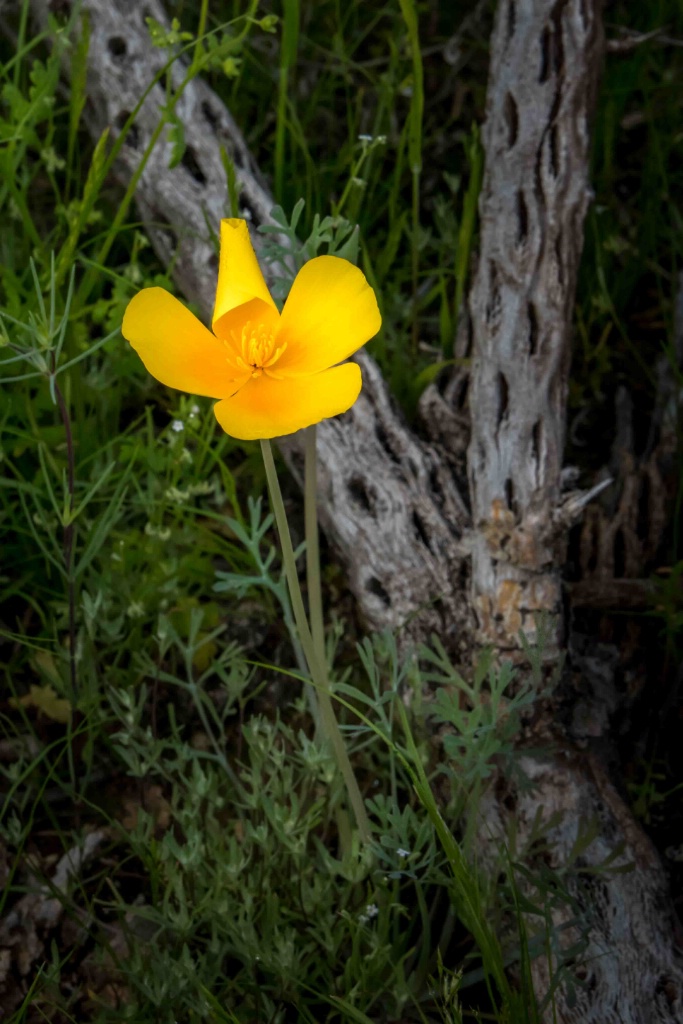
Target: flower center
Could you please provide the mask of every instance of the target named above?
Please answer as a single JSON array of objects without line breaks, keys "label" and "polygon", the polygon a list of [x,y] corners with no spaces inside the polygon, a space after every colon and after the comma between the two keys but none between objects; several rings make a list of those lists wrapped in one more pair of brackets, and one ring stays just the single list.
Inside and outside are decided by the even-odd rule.
[{"label": "flower center", "polygon": [[237,376],[242,377],[247,374],[254,378],[259,377],[264,371],[267,375],[281,380],[281,375],[276,373],[272,368],[287,347],[286,343],[276,348],[273,329],[263,324],[247,321],[241,330],[230,330],[231,342],[225,342],[230,352],[228,360],[238,372]]}]

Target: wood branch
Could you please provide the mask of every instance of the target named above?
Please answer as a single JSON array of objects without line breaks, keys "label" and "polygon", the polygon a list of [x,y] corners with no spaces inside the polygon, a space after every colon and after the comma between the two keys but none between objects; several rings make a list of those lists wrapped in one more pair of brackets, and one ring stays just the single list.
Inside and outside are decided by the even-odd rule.
[{"label": "wood branch", "polygon": [[[592,754],[568,749],[555,756],[526,758],[520,764],[530,785],[519,791],[510,786],[504,801],[492,797],[484,811],[490,840],[504,841],[511,835],[510,820],[514,816],[517,851],[511,851],[512,858],[522,860],[533,869],[534,856],[539,856],[545,865],[557,870],[567,887],[569,899],[552,910],[553,935],[546,954],[539,956],[533,965],[534,985],[540,996],[549,990],[553,974],[562,963],[575,978],[574,1000],[569,1000],[565,989],[557,993],[555,1013],[550,1006],[543,1017],[545,1024],[675,1024],[683,1019],[683,973],[679,959],[672,955],[673,918],[665,900],[666,878],[656,850],[638,826],[599,762]],[[592,829],[595,837],[574,862],[575,870],[566,871],[582,829]],[[537,851],[523,848],[531,835],[530,822],[536,836],[545,826],[545,841]],[[538,932],[538,918],[528,917],[529,934]],[[533,890],[527,896],[538,904],[544,897]]]},{"label": "wood branch", "polygon": [[[343,560],[358,608],[370,629],[404,628],[404,640],[438,632],[452,650],[464,641],[470,619],[462,586],[463,554],[457,543],[470,518],[450,472],[436,450],[409,432],[371,356],[361,352],[357,358],[365,378],[361,397],[350,413],[320,425],[318,474],[321,524]],[[209,317],[214,299],[217,259],[207,224],[215,231],[221,217],[226,215],[227,185],[219,148],[224,145],[234,161],[239,185],[240,213],[254,226],[271,223],[273,200],[248,151],[243,136],[222,101],[204,82],[196,78],[186,87],[175,110],[184,127],[187,149],[180,165],[170,171],[171,143],[163,136],[154,149],[136,190],[136,202],[153,244],[162,261],[170,265],[179,290]],[[145,20],[149,16],[166,25],[168,19],[158,0],[101,2],[86,0],[80,6],[90,25],[88,101],[83,117],[96,138],[108,126],[115,138],[152,78],[168,58],[165,52],[152,46]],[[159,84],[146,100],[122,149],[115,172],[128,185],[156,126],[167,95]],[[295,434],[280,446],[295,473],[300,472],[303,459],[303,440]],[[47,10],[45,0],[32,0],[32,7],[44,24]],[[178,85],[184,69],[176,65],[172,79]],[[62,14],[74,6],[67,0],[59,0]],[[252,236],[257,249],[262,236]]]},{"label": "wood branch", "polygon": [[467,302],[474,335],[470,396],[473,416],[469,466],[476,544],[473,551],[472,588],[481,641],[503,649],[518,648],[520,628],[533,642],[538,611],[554,615],[557,645],[561,640],[561,566],[564,560],[564,534],[555,527],[564,444],[571,325],[578,265],[583,241],[583,222],[590,196],[588,180],[589,122],[600,64],[601,25],[597,0],[507,0],[499,5],[492,41],[491,74],[484,131],[485,170],[480,200],[481,232],[478,270]]},{"label": "wood branch", "polygon": [[[601,29],[599,0],[500,0],[493,36],[483,145],[487,156],[480,205],[481,231],[479,262],[467,303],[472,336],[472,364],[469,393],[472,425],[469,459],[473,524],[472,588],[480,641],[513,654],[521,628],[533,642],[536,611],[553,612],[555,647],[545,652],[554,661],[562,645],[561,576],[567,530],[581,496],[560,497],[572,315],[585,212],[588,202],[589,122],[600,62]],[[683,968],[673,940],[673,923],[666,911],[666,881],[659,858],[594,758],[586,770],[586,751],[567,748],[524,763],[532,787],[505,800],[494,793],[480,831],[482,847],[489,846],[497,822],[508,836],[511,820],[522,843],[535,833],[539,819],[560,812],[548,839],[553,863],[562,872],[569,860],[582,823],[595,822],[595,837],[585,852],[584,866],[589,873],[622,843],[632,871],[601,871],[591,888],[569,869],[569,888],[582,917],[586,956],[573,973],[580,982],[573,1001],[563,985],[545,1019],[563,1024],[639,1024],[682,1019]],[[569,913],[554,911],[558,947],[550,962],[542,955],[531,965],[535,991],[543,999],[568,939],[577,938],[576,930],[560,931]],[[541,741],[556,748],[559,728],[552,707],[546,707],[535,724]],[[603,711],[594,742],[609,724],[609,712]],[[591,688],[586,664],[581,682]]]}]

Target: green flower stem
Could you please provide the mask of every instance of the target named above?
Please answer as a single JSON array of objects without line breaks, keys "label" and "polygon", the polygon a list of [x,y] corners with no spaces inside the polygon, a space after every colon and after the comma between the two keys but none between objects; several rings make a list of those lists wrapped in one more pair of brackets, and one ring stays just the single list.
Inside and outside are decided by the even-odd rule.
[{"label": "green flower stem", "polygon": [[298,578],[292,543],[282,496],[276,471],[270,441],[263,439],[261,446],[273,511],[275,517],[296,625],[312,679],[316,687],[322,725],[344,779],[362,842],[368,843],[371,838],[371,829],[360,790],[333,709],[325,660],[319,659],[307,619]]},{"label": "green flower stem", "polygon": [[306,429],[305,454],[305,476],[304,499],[307,579],[308,599],[310,624],[314,648],[319,661],[324,665],[326,660],[322,603],[317,506],[317,433],[316,424]]}]

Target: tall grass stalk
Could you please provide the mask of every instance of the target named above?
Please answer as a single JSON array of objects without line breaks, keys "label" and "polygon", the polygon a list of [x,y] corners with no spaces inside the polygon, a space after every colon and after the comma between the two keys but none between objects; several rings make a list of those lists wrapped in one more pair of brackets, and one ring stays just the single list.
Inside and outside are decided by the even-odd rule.
[{"label": "tall grass stalk", "polygon": [[296,61],[298,46],[300,15],[300,0],[284,0],[283,19],[276,118],[275,159],[275,195],[278,202],[283,202],[283,195],[285,168],[285,147],[288,118],[287,111],[289,79],[289,73]]},{"label": "tall grass stalk", "polygon": [[307,578],[308,599],[310,624],[314,647],[320,664],[324,664],[326,660],[322,600],[317,510],[317,429],[315,424],[306,430],[305,453],[305,476],[304,499]]},{"label": "tall grass stalk", "polygon": [[420,46],[417,14],[414,0],[399,0],[401,11],[406,27],[410,44],[412,63],[412,85],[410,107],[408,122],[408,153],[410,169],[412,177],[411,234],[412,305],[411,326],[411,334],[413,354],[417,353],[419,326],[418,313],[419,253],[420,210],[420,182],[422,167],[422,127],[424,107],[424,81],[422,56]]}]

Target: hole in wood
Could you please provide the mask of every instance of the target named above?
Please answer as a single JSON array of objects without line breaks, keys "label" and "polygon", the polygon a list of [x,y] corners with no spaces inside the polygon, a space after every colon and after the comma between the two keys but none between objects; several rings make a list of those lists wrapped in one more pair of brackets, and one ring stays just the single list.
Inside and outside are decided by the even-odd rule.
[{"label": "hole in wood", "polygon": [[364,481],[360,476],[355,476],[350,478],[347,484],[347,491],[350,497],[355,504],[369,514],[374,515],[374,504],[369,494]]},{"label": "hole in wood", "polygon": [[527,306],[528,324],[529,324],[528,333],[529,354],[532,358],[536,354],[538,346],[538,319],[534,303],[530,301]]},{"label": "hole in wood", "polygon": [[448,372],[450,368],[446,367],[438,373],[434,381],[434,386],[441,397],[445,397],[446,391],[450,382],[452,374]]},{"label": "hole in wood", "polygon": [[508,509],[516,515],[518,510],[515,494],[515,488],[512,480],[509,476],[505,482],[505,498]]},{"label": "hole in wood", "polygon": [[127,44],[125,39],[120,36],[113,36],[108,41],[108,51],[115,60],[121,60],[127,54]]},{"label": "hole in wood", "polygon": [[431,495],[438,500],[441,499],[440,503],[442,503],[443,496],[443,492],[438,470],[435,466],[431,466],[429,473],[429,478]]},{"label": "hole in wood", "polygon": [[532,455],[537,467],[537,472],[540,468],[541,460],[542,420],[537,420],[533,425],[532,430]]},{"label": "hole in wood", "polygon": [[509,0],[507,10],[507,39],[509,44],[514,34],[516,23],[516,6],[514,0]]},{"label": "hole in wood", "polygon": [[378,441],[385,453],[389,456],[392,461],[398,465],[401,461],[399,457],[392,447],[388,436],[382,424],[378,422],[375,429],[375,433]]},{"label": "hole in wood", "polygon": [[504,105],[504,114],[507,126],[508,139],[507,140],[508,148],[512,149],[517,141],[519,126],[519,117],[517,104],[512,94],[507,92]]},{"label": "hole in wood", "polygon": [[549,133],[549,168],[554,178],[559,177],[559,159],[558,130],[556,124],[552,124]]},{"label": "hole in wood", "polygon": [[508,811],[513,812],[517,809],[517,801],[516,796],[512,793],[508,793],[503,799],[503,804]]},{"label": "hole in wood", "polygon": [[366,582],[365,587],[366,591],[373,594],[379,598],[386,608],[391,606],[391,600],[387,591],[381,583],[376,577],[370,577]]},{"label": "hole in wood", "polygon": [[412,520],[418,540],[431,552],[432,550],[428,533],[422,518],[417,511],[413,511]]},{"label": "hole in wood", "polygon": [[467,407],[469,391],[470,379],[468,375],[462,383],[457,392],[455,406],[458,410],[464,412]]},{"label": "hole in wood", "polygon": [[498,397],[499,401],[498,405],[497,426],[499,428],[508,411],[509,397],[509,388],[507,380],[503,372],[498,372]]},{"label": "hole in wood", "polygon": [[182,158],[181,163],[199,185],[205,185],[207,180],[197,160],[197,156],[193,147],[187,147]]},{"label": "hole in wood", "polygon": [[552,49],[551,53],[553,61],[553,65],[556,75],[560,75],[564,65],[564,45],[562,19],[564,3],[556,3],[552,12]]},{"label": "hole in wood", "polygon": [[517,193],[517,223],[518,227],[517,236],[517,241],[519,245],[523,245],[526,241],[528,234],[528,211],[526,202],[523,191],[520,189]]},{"label": "hole in wood", "polygon": [[[136,151],[139,146],[139,128],[134,122],[129,128],[124,141],[124,145],[128,146]],[[119,131],[123,131],[125,125],[131,115],[131,111],[127,110],[121,110],[115,119],[115,126]]]},{"label": "hole in wood", "polygon": [[210,103],[204,100],[201,105],[201,110],[206,120],[214,131],[217,129],[219,121],[217,114],[214,111]]}]

